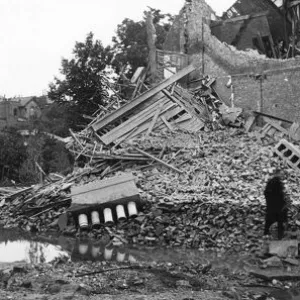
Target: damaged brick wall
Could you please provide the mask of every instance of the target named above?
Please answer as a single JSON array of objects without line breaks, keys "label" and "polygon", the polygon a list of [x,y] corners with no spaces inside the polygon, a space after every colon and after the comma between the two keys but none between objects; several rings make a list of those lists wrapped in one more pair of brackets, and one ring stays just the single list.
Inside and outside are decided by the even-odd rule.
[{"label": "damaged brick wall", "polygon": [[[196,66],[197,71],[192,74],[190,79],[199,79],[204,75],[208,75],[218,78],[214,87],[222,100],[228,103],[231,95],[231,89],[225,86],[228,82],[228,76],[240,74],[261,74],[259,73],[280,69],[286,69],[293,67],[300,66],[300,61],[295,59],[287,60],[283,60],[269,59],[262,55],[259,55],[256,50],[240,51],[234,47],[220,41],[212,35],[207,18],[211,11],[204,0],[193,0],[186,3],[175,23],[174,28],[170,33],[173,39],[167,39],[165,46],[165,50],[175,50],[172,46],[172,41],[185,41],[187,52],[190,57],[190,61]],[[253,103],[253,99],[257,98],[258,82],[253,82],[248,75],[234,76],[233,87],[236,103],[244,106],[251,107],[248,102]],[[285,96],[286,101],[291,101],[290,107],[292,107],[295,96],[290,100]],[[264,97],[266,103],[268,96],[266,93]],[[242,101],[244,92],[247,94]],[[244,84],[239,85],[239,80]],[[273,76],[268,79],[272,81]]]},{"label": "damaged brick wall", "polygon": [[[300,77],[300,66],[294,67],[290,67],[263,71],[259,74],[251,74],[237,75],[232,77],[232,81],[234,88],[234,98],[233,102],[235,106],[241,107],[246,110],[255,110],[276,116],[287,120],[300,122],[300,103],[299,99],[300,91],[300,87],[299,83]],[[290,64],[295,64],[295,60],[290,60]],[[299,64],[300,59],[296,61]]]},{"label": "damaged brick wall", "polygon": [[[209,25],[210,25],[210,22],[212,14],[212,10],[208,4],[204,1],[200,1],[196,0],[186,4],[181,10],[179,14],[175,19],[171,28],[166,38],[164,45],[164,50],[171,51],[176,51],[187,54],[190,53],[190,45],[196,44],[199,40],[198,36],[202,36],[202,21]],[[200,20],[198,17],[197,10],[201,10]],[[191,34],[194,32],[193,28],[198,34]],[[195,4],[198,7],[194,8]]]}]

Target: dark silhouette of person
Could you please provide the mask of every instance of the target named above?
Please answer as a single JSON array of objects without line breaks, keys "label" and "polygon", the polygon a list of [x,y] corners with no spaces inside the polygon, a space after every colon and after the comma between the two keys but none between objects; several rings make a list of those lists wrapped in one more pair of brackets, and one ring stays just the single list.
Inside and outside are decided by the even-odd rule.
[{"label": "dark silhouette of person", "polygon": [[267,183],[264,191],[264,195],[266,200],[266,211],[265,226],[264,235],[268,235],[270,227],[272,224],[277,222],[278,226],[278,239],[282,239],[284,232],[284,223],[288,221],[288,217],[287,215],[288,211],[287,198],[285,194],[285,188],[283,182],[283,176],[280,170],[276,170],[272,178],[269,179]]}]

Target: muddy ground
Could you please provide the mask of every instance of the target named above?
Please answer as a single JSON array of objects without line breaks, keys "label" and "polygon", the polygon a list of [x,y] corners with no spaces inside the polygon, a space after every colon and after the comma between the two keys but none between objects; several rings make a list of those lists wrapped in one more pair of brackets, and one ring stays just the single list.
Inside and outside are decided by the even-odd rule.
[{"label": "muddy ground", "polygon": [[[48,299],[165,299],[209,299],[300,299],[296,297],[300,292],[300,286],[298,278],[294,280],[292,276],[298,276],[300,270],[296,259],[286,263],[283,258],[280,263],[266,264],[266,257],[228,253],[203,252],[180,248],[172,249],[134,247],[125,249],[118,247],[111,248],[113,253],[111,257],[99,256],[93,259],[85,254],[79,252],[77,248],[81,243],[73,239],[60,239],[61,248],[54,239],[50,249],[49,244],[36,236],[29,240],[27,235],[26,240],[30,246],[24,248],[27,253],[32,253],[25,260],[0,264],[0,299],[23,299],[27,300]],[[290,274],[290,278],[286,280],[260,278],[252,272],[268,272],[274,275],[284,272]],[[18,242],[20,251],[24,243],[18,235],[14,242],[6,241],[7,251],[9,245]],[[49,253],[48,248],[53,252],[55,246],[58,252],[52,261],[48,261]],[[0,251],[1,261],[6,260],[5,248]],[[129,258],[119,262],[118,253],[126,253],[124,257]],[[6,244],[1,243],[0,247]]]}]

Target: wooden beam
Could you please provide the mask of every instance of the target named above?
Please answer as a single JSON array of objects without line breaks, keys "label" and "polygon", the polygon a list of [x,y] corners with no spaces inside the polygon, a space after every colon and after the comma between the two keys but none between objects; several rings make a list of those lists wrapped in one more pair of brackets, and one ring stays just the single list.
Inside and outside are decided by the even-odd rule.
[{"label": "wooden beam", "polygon": [[172,123],[174,123],[178,124],[179,123],[190,120],[192,117],[187,113],[183,115],[177,119]]},{"label": "wooden beam", "polygon": [[134,147],[135,150],[146,156],[147,156],[152,159],[156,161],[173,170],[177,172],[182,174],[183,172],[180,170],[172,166],[152,155],[136,147]]},{"label": "wooden beam", "polygon": [[276,120],[277,120],[289,123],[290,124],[294,123],[293,122],[282,118],[277,117],[264,113],[256,111],[253,111],[254,113],[259,115],[264,116],[275,119]]},{"label": "wooden beam", "polygon": [[171,78],[166,79],[156,86],[147,91],[131,101],[127,103],[117,110],[108,115],[105,116],[100,120],[92,125],[93,129],[96,131],[102,129],[108,125],[124,116],[137,106],[142,103],[143,103],[151,97],[155,95],[170,85],[179,80],[190,73],[195,70],[194,65],[189,65],[189,66],[181,70],[177,73],[170,77]]},{"label": "wooden beam", "polygon": [[288,131],[284,128],[280,126],[281,125],[275,123],[270,120],[266,120],[266,122],[279,131],[285,134],[286,135],[288,135]]},{"label": "wooden beam", "polygon": [[[150,117],[156,111],[157,105],[157,101],[146,108],[119,125],[111,130],[105,134],[101,136],[101,140],[106,144],[109,143],[115,139],[124,134],[130,131],[142,123]],[[161,102],[165,105],[171,104],[172,102],[168,99],[160,99],[160,103]],[[108,140],[109,138],[110,142],[108,142],[107,138]]]},{"label": "wooden beam", "polygon": [[[118,131],[111,134],[110,133],[110,132],[104,136],[102,136],[102,139],[106,145],[108,145],[116,140],[133,129],[148,121],[148,120],[152,118],[155,113],[155,111],[151,111],[145,116],[143,116],[135,122],[129,122],[126,126],[122,124],[118,126]],[[163,109],[162,113],[168,110],[174,106],[175,106],[175,104],[170,102],[166,103],[163,103],[167,106]],[[127,121],[131,121],[130,119]]]},{"label": "wooden beam", "polygon": [[84,147],[76,136],[74,132],[69,128],[69,132],[70,132],[72,136],[80,147],[82,148],[80,149],[84,149]]},{"label": "wooden beam", "polygon": [[246,132],[249,132],[250,131],[252,127],[255,122],[256,118],[256,116],[251,115],[247,120],[244,126]]},{"label": "wooden beam", "polygon": [[161,116],[161,118],[164,124],[172,131],[173,131],[173,127],[171,125],[166,119],[164,116]]},{"label": "wooden beam", "polygon": [[[138,129],[128,136],[128,135],[123,136],[118,139],[118,141],[123,141],[123,140],[132,138],[137,135],[145,131],[149,128],[149,122],[145,122],[137,128]],[[166,119],[172,118],[175,115],[179,113],[183,110],[181,107],[175,106],[176,105],[174,102],[173,106],[174,105],[173,107],[168,107],[170,108],[168,111],[162,112],[159,114],[165,116]],[[162,120],[158,119],[153,128],[151,130],[159,128],[160,125],[163,124]]]},{"label": "wooden beam", "polygon": [[159,107],[158,107],[156,112],[153,118],[147,131],[147,135],[149,135],[151,132],[158,118],[160,113],[163,106],[163,103],[160,103]]}]

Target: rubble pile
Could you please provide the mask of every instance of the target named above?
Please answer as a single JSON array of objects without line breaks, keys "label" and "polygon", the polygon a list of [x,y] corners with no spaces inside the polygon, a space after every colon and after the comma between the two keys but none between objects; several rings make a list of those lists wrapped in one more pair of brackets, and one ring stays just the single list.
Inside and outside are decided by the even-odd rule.
[{"label": "rubble pile", "polygon": [[[195,134],[184,132],[174,132],[158,133],[143,139],[134,139],[122,144],[122,149],[128,152],[137,147],[171,164],[181,172],[177,172],[155,161],[130,161],[123,165],[117,162],[110,168],[110,173],[103,175],[109,166],[100,162],[100,167],[81,169],[61,180],[41,187],[35,186],[6,200],[2,208],[2,221],[7,227],[18,226],[27,230],[47,231],[51,228],[58,229],[58,217],[70,206],[69,189],[71,185],[94,181],[101,177],[109,177],[124,171],[131,171],[136,177],[142,200],[146,203],[144,211],[135,219],[116,224],[111,227],[103,227],[85,234],[75,228],[71,217],[64,233],[99,237],[108,232],[110,237],[123,242],[149,245],[182,246],[197,248],[212,248],[222,250],[233,248],[237,251],[245,250],[256,251],[259,246],[258,240],[262,237],[264,218],[264,206],[263,189],[267,179],[280,162],[277,158],[272,158],[272,147],[263,147],[239,129],[231,129]],[[298,189],[299,180],[293,171],[286,169],[287,177],[287,189],[295,205],[299,195]],[[297,216],[293,214],[292,228],[297,229]],[[120,167],[114,169],[115,164]]]},{"label": "rubble pile", "polygon": [[[145,169],[134,172],[138,179],[137,185],[143,191],[142,196],[149,202],[146,211],[135,220],[118,225],[114,228],[116,235],[124,236],[129,242],[148,245],[183,246],[195,248],[213,248],[223,250],[233,248],[237,251],[244,250],[257,251],[260,246],[259,240],[263,233],[265,204],[263,192],[267,179],[280,164],[279,160],[273,156],[272,148],[261,146],[240,130],[232,129],[211,133],[204,133],[197,137],[201,140],[199,149],[191,147],[189,151],[180,153],[174,159],[174,166],[184,172],[180,174],[167,170],[160,166],[149,166]],[[296,229],[298,225],[297,221],[297,201],[299,194],[297,187],[300,181],[293,171],[284,167],[287,174],[287,182],[286,186],[294,205],[291,209],[291,215],[290,228]],[[139,141],[145,147],[150,146],[149,140],[144,143]],[[172,155],[165,154],[171,160]],[[163,141],[159,144],[163,147]],[[95,232],[96,237],[99,232]]]},{"label": "rubble pile", "polygon": [[[59,230],[67,234],[80,235],[87,234],[98,238],[106,234],[116,243],[136,243],[150,245],[183,246],[197,248],[213,248],[221,250],[233,248],[238,251],[241,249],[255,251],[259,245],[258,240],[262,236],[264,219],[264,206],[263,189],[268,178],[278,166],[286,169],[287,179],[286,187],[294,204],[291,210],[291,227],[296,230],[298,226],[297,216],[299,179],[296,172],[281,164],[280,158],[273,156],[274,149],[269,145],[258,143],[256,138],[243,129],[220,126],[212,126],[216,121],[211,114],[219,109],[227,116],[228,125],[240,124],[240,110],[225,109],[223,104],[215,98],[209,82],[201,89],[190,92],[177,85],[177,81],[193,71],[193,67],[189,66],[120,107],[113,108],[101,117],[96,117],[83,131],[76,133],[70,131],[73,140],[67,146],[75,156],[75,160],[84,164],[85,168],[76,168],[74,172],[65,177],[9,194],[0,194],[1,216],[1,224],[7,227],[18,227],[31,231]],[[105,179],[123,173],[132,173],[135,177],[144,209],[137,218],[97,229],[84,233],[77,228],[68,210],[71,204],[71,187]]]}]

